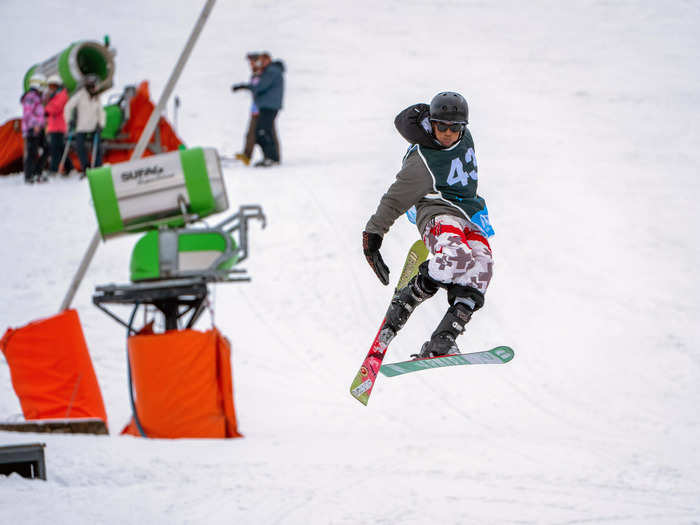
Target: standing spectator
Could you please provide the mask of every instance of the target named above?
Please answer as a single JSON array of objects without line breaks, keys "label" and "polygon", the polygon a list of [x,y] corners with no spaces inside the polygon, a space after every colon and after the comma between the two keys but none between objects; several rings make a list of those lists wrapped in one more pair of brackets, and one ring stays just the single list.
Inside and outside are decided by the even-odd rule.
[{"label": "standing spectator", "polygon": [[22,124],[22,133],[24,138],[25,146],[24,175],[26,183],[31,183],[42,180],[41,176],[36,174],[38,169],[41,174],[41,169],[39,165],[39,152],[41,145],[41,134],[45,124],[44,109],[42,103],[42,98],[40,90],[44,83],[45,79],[43,75],[36,73],[30,78],[28,91],[21,96],[21,101],[23,109]]},{"label": "standing spectator", "polygon": [[[84,86],[73,94],[64,107],[64,120],[69,123],[69,130],[74,128],[77,153],[81,164],[82,177],[84,177],[87,169],[90,165],[86,148],[86,140],[89,136],[92,140],[93,148],[92,167],[102,166],[101,152],[100,133],[106,122],[106,116],[96,89],[97,77],[92,74],[85,76]],[[75,109],[76,116],[72,116]]]},{"label": "standing spectator", "polygon": [[[256,142],[256,129],[259,112],[254,100],[251,105],[250,115],[247,133],[243,152],[235,154],[235,158],[242,161],[245,165],[249,165]],[[251,69],[251,74],[250,85],[253,86],[257,85],[261,71],[259,67],[255,66],[260,56],[259,53],[251,52],[246,55]]]},{"label": "standing spectator", "polygon": [[[50,162],[49,171],[53,174],[57,173],[65,145],[65,137],[67,129],[66,121],[64,117],[64,108],[69,98],[67,90],[62,87],[62,83],[60,77],[54,73],[47,80],[48,91],[45,95],[44,110],[46,117],[46,131],[48,138],[50,157]],[[72,165],[70,159],[66,156],[65,166],[67,174],[71,171]]]},{"label": "standing spectator", "polygon": [[248,89],[252,91],[254,98],[254,102],[259,111],[256,127],[256,143],[260,145],[263,150],[264,156],[263,160],[255,164],[256,167],[267,167],[279,164],[280,159],[279,152],[279,145],[276,139],[275,120],[279,111],[282,107],[282,103],[284,88],[284,79],[283,74],[285,70],[284,64],[279,60],[272,61],[269,53],[263,52],[255,62],[256,67],[260,67],[261,71],[257,84],[237,84],[232,86],[233,92],[242,89]]}]

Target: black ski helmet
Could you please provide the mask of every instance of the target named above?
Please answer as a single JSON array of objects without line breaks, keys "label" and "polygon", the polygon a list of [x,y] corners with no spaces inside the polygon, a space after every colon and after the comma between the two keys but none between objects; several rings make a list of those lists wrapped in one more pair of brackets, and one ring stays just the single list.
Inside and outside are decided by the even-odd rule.
[{"label": "black ski helmet", "polygon": [[434,96],[430,104],[430,119],[434,120],[468,124],[468,104],[464,97],[458,93],[454,92],[441,92]]}]

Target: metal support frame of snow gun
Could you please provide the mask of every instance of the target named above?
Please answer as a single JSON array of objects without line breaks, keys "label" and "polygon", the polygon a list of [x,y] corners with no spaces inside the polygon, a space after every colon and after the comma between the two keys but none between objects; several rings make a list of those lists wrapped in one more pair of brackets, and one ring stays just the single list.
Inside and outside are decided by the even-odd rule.
[{"label": "metal support frame of snow gun", "polygon": [[[203,311],[208,293],[207,282],[204,278],[193,278],[189,279],[176,279],[129,285],[119,285],[113,284],[97,286],[96,292],[93,296],[93,303],[109,316],[127,329],[127,337],[139,333],[133,327],[136,312],[140,306],[152,305],[162,312],[166,320],[166,329],[175,330],[179,328],[180,320],[191,312],[189,320],[184,327],[188,329],[192,327]],[[132,305],[133,309],[128,321],[124,320],[103,305],[112,304]]]},{"label": "metal support frame of snow gun", "polygon": [[[128,323],[106,308],[106,304],[133,304],[135,311],[140,305],[152,305],[164,315],[166,331],[180,329],[180,321],[191,312],[185,328],[191,328],[204,310],[208,293],[207,288],[208,283],[247,282],[251,280],[245,269],[232,268],[248,257],[248,221],[256,219],[262,222],[262,228],[266,227],[266,218],[260,205],[242,205],[238,211],[214,227],[169,229],[163,228],[146,233],[137,243],[132,254],[131,267],[131,284],[118,285],[112,284],[97,286],[93,299],[94,304],[112,318],[128,329],[129,335],[137,333],[132,323]],[[232,236],[235,232],[239,238],[237,243]],[[205,266],[197,265],[204,261]]]}]

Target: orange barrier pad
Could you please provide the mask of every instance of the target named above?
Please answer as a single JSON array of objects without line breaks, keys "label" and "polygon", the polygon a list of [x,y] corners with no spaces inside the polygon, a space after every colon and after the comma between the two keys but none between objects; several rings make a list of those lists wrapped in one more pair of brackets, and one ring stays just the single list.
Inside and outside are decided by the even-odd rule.
[{"label": "orange barrier pad", "polygon": [[66,310],[58,315],[32,323],[17,329],[8,329],[0,342],[0,346],[9,365],[13,387],[20,401],[25,419],[98,418],[107,423],[107,417],[100,389],[94,371],[77,312],[73,310]]},{"label": "orange barrier pad", "polygon": [[[205,333],[193,330],[172,331],[155,335],[137,335],[129,338],[128,345],[136,410],[142,428],[147,437],[158,438],[224,438],[243,437],[238,433],[233,398],[233,391],[229,342],[215,327]],[[141,436],[133,419],[121,433]]]},{"label": "orange barrier pad", "polygon": [[23,168],[23,162],[24,144],[21,129],[21,119],[18,118],[9,120],[0,127],[0,174],[5,174],[17,172],[21,172]]},{"label": "orange barrier pad", "polygon": [[[148,81],[142,81],[139,85],[134,96],[130,101],[129,118],[124,124],[116,140],[109,143],[129,143],[133,148],[138,141],[145,126],[150,117],[155,105],[150,98],[149,85]],[[176,151],[182,142],[169,123],[164,117],[160,117],[157,127],[160,134],[160,143],[163,152]],[[108,149],[104,156],[103,163],[118,163],[130,160],[134,149]],[[143,157],[153,155],[153,153],[148,147],[143,153]],[[154,133],[148,145],[156,145],[156,134]]]}]

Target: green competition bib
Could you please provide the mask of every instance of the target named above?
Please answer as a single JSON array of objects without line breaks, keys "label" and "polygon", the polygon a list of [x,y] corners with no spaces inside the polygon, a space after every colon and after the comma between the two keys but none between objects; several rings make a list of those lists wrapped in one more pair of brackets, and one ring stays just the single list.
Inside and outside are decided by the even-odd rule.
[{"label": "green competition bib", "polygon": [[464,135],[458,143],[451,147],[443,150],[417,146],[419,152],[433,178],[435,188],[443,199],[458,207],[470,221],[480,228],[485,235],[489,237],[494,233],[488,219],[488,213],[485,200],[477,194],[478,178],[478,172],[473,140],[469,130],[465,128]]}]

